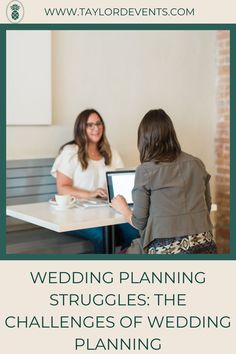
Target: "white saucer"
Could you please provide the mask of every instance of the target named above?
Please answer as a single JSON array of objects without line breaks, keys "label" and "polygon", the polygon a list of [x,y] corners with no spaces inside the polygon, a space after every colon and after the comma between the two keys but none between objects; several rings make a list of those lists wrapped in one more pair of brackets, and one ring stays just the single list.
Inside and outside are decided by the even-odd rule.
[{"label": "white saucer", "polygon": [[71,203],[65,206],[62,206],[58,205],[56,201],[52,199],[50,199],[49,202],[56,210],[66,210],[74,207],[76,202],[76,200],[71,201]]}]

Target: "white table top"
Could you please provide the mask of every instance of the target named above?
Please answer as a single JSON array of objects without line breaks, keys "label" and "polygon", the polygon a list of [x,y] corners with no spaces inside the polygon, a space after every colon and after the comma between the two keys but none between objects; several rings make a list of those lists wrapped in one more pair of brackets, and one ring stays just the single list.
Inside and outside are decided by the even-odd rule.
[{"label": "white table top", "polygon": [[7,206],[6,213],[7,215],[33,224],[58,232],[63,232],[94,227],[120,224],[126,222],[122,215],[114,211],[111,207],[107,206],[84,208],[75,207],[67,210],[58,210],[47,202],[42,203],[24,204],[21,205]]},{"label": "white table top", "polygon": [[[126,221],[122,215],[114,211],[111,207],[107,206],[84,208],[75,207],[67,210],[58,210],[47,202],[42,203],[24,204],[21,205],[8,206],[6,210],[7,215],[39,226],[58,232],[63,232],[94,227],[104,226],[125,223]],[[217,205],[212,203],[212,211],[217,211]]]}]

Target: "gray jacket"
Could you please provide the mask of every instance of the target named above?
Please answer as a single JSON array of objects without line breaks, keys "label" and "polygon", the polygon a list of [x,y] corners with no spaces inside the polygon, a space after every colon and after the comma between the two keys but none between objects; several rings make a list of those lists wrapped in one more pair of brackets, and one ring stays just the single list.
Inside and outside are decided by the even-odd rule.
[{"label": "gray jacket", "polygon": [[140,230],[142,244],[144,249],[152,241],[156,238],[164,238],[191,235],[211,230],[212,226],[209,213],[211,208],[211,198],[209,184],[210,176],[207,172],[204,165],[201,160],[186,153],[182,152],[174,162],[163,163],[146,162],[137,167],[135,179],[135,185],[132,192],[134,204],[132,219],[133,226]]}]

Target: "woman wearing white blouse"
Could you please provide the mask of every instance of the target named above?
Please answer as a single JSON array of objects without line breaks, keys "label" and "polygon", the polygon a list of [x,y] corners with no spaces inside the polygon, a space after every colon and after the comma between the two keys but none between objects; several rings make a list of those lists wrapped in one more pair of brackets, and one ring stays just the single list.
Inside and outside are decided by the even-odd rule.
[{"label": "woman wearing white blouse", "polygon": [[[111,148],[105,133],[105,124],[100,114],[95,109],[87,109],[80,113],[75,121],[74,130],[74,139],[62,146],[52,168],[51,173],[56,179],[57,185],[57,190],[59,194],[69,194],[78,198],[85,198],[98,197],[107,198],[106,181],[106,176],[105,172],[108,170],[113,170],[124,166],[121,158],[117,151]],[[93,242],[96,253],[104,253],[103,236],[103,228],[98,227],[84,230],[78,230],[69,234],[76,234]],[[132,240],[138,236],[138,231],[129,225],[117,225],[116,235],[121,238],[122,247],[128,247]]]}]

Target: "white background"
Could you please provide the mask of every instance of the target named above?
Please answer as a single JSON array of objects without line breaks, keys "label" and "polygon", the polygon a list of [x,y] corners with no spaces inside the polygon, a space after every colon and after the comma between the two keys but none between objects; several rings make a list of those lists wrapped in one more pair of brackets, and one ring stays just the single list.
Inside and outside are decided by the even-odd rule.
[{"label": "white background", "polygon": [[[92,342],[102,338],[149,338],[160,337],[162,342],[161,354],[171,354],[175,352],[185,354],[194,353],[235,354],[236,309],[235,304],[236,293],[235,282],[235,261],[122,261],[41,261],[1,262],[1,270],[0,281],[1,285],[0,300],[1,304],[0,317],[1,346],[3,353],[11,354],[15,353],[36,354],[48,353],[59,354],[69,354],[76,353],[74,349],[74,341],[75,337],[90,338]],[[14,316],[19,315],[40,316],[44,315],[46,319],[52,315],[56,318],[61,315],[82,316],[97,315],[121,317],[126,315],[131,316],[137,315],[145,317],[149,315],[190,316],[231,316],[231,328],[167,329],[150,328],[146,325],[140,325],[136,329],[132,328],[125,329],[118,326],[110,329],[87,329],[83,328],[65,329],[9,329],[4,326],[4,319],[10,315]],[[121,284],[117,281],[111,284],[69,284],[59,285],[55,284],[33,285],[30,276],[29,271],[35,272],[91,272],[113,272],[115,280],[120,272],[133,272],[136,280],[145,272],[150,276],[151,272],[184,272],[190,276],[190,272],[206,272],[206,280],[204,284],[191,283],[181,284],[150,284],[146,282],[134,284],[127,282]],[[106,294],[113,293],[122,295],[122,303],[129,293],[138,294],[144,293],[150,297],[149,306],[88,306],[65,306],[53,307],[49,305],[49,296],[53,293],[90,293],[94,294],[99,293]],[[187,306],[157,306],[153,298],[153,293],[166,293],[170,296],[174,293],[186,293],[186,300]],[[104,350],[98,350],[94,353],[104,353]],[[137,351],[130,350],[123,353],[133,353]],[[83,350],[78,350],[77,353],[87,353]],[[110,353],[118,352],[111,349]]]}]

